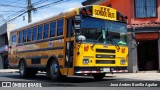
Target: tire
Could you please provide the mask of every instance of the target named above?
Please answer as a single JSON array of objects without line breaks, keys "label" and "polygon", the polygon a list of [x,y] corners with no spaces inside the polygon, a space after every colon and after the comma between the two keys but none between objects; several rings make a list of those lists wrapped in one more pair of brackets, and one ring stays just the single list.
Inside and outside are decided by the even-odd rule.
[{"label": "tire", "polygon": [[59,81],[61,77],[61,75],[59,65],[57,61],[58,60],[52,60],[49,67],[49,72],[50,78],[54,81]]},{"label": "tire", "polygon": [[37,71],[33,69],[28,69],[26,66],[26,62],[23,60],[22,60],[19,65],[19,69],[20,77],[24,78],[33,77],[36,75]]},{"label": "tire", "polygon": [[105,73],[96,73],[91,75],[93,76],[95,80],[101,80],[105,77]]},{"label": "tire", "polygon": [[26,67],[26,64],[24,60],[22,60],[19,65],[19,69],[20,77],[24,78],[28,77],[28,75],[27,71],[28,71]]},{"label": "tire", "polygon": [[4,63],[4,69],[8,69],[9,65],[9,63],[8,58],[5,58]]}]

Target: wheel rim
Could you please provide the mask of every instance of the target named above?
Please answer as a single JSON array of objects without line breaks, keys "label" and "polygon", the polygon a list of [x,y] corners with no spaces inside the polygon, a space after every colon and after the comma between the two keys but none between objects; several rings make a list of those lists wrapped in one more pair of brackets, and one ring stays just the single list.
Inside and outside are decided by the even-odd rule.
[{"label": "wheel rim", "polygon": [[50,66],[50,70],[53,77],[56,77],[58,74],[58,65],[55,63],[54,63]]},{"label": "wheel rim", "polygon": [[24,63],[21,63],[20,66],[20,74],[23,75],[24,73]]}]

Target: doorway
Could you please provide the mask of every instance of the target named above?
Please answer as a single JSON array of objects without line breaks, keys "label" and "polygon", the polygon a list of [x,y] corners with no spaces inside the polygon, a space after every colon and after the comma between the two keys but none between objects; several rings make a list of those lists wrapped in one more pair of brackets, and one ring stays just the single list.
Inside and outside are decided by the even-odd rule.
[{"label": "doorway", "polygon": [[147,71],[154,70],[158,70],[158,65],[159,67],[158,63],[159,65],[158,60],[158,40],[147,40],[145,41],[139,41],[138,44],[138,49],[137,47],[138,51],[138,67],[139,71]]}]

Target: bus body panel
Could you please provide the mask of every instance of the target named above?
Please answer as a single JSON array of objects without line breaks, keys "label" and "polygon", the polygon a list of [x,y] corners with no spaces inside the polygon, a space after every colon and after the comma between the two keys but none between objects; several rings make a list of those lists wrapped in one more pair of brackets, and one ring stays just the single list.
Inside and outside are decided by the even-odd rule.
[{"label": "bus body panel", "polygon": [[[121,48],[118,50],[116,45],[114,44],[107,44],[99,43],[91,42],[93,43],[83,42],[79,42],[77,41],[77,37],[74,30],[74,35],[69,37],[67,37],[68,23],[68,19],[72,18],[77,15],[83,16],[80,11],[84,8],[90,7],[91,6],[86,6],[84,7],[77,8],[69,12],[63,13],[59,15],[37,23],[29,25],[25,27],[16,30],[12,32],[11,33],[11,37],[15,32],[17,36],[16,43],[17,44],[10,44],[11,47],[9,51],[9,63],[11,67],[15,67],[18,68],[19,63],[21,59],[25,59],[27,66],[27,68],[37,68],[37,70],[42,70],[42,68],[45,72],[47,69],[48,62],[53,55],[56,59],[57,58],[60,69],[61,74],[64,75],[74,75],[80,73],[78,72],[87,73],[106,73],[101,70],[101,69],[110,68],[110,73],[112,72],[112,68],[114,70],[126,70],[128,65],[128,49],[127,45],[122,46],[118,46]],[[20,31],[28,30],[30,28],[36,27],[38,28],[38,25],[43,25],[43,27],[45,23],[49,23],[50,24],[53,20],[56,22],[55,33],[54,31],[55,36],[53,37],[50,36],[51,32],[50,31],[50,25],[49,26],[48,37],[49,38],[43,38],[39,40],[35,40],[21,43],[17,42],[19,41],[19,35]],[[108,16],[110,17],[105,18],[103,17],[107,17],[102,15],[99,13],[105,10],[112,10],[107,13],[107,14],[111,13],[113,10],[113,14],[117,14],[117,11],[113,9],[107,8],[103,6],[94,6],[93,4],[92,8],[94,12],[94,16],[87,16],[85,17],[89,17],[111,21],[115,22],[120,23],[117,19],[118,14],[113,17]],[[73,49],[70,53],[72,52],[73,54],[71,62],[67,60],[67,43],[72,41],[73,47],[69,47]],[[64,19],[63,26],[61,26],[63,29],[63,35],[57,35],[58,31],[58,23],[57,25],[59,19]],[[74,19],[73,19],[71,25],[73,29],[74,20]],[[99,15],[95,16],[98,9]],[[38,34],[36,34],[36,39],[38,36]],[[44,35],[43,33],[42,38]],[[38,33],[38,29],[37,30]]]}]

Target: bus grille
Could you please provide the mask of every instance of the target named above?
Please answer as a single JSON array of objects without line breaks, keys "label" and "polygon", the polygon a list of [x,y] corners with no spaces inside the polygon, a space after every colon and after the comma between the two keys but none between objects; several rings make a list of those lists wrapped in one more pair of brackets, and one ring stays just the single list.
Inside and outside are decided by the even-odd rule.
[{"label": "bus grille", "polygon": [[96,49],[96,52],[99,53],[115,53],[115,50],[107,49]]},{"label": "bus grille", "polygon": [[96,58],[110,58],[114,59],[115,57],[115,55],[110,55],[100,54],[96,54]]},{"label": "bus grille", "polygon": [[115,60],[96,60],[96,64],[115,64]]},{"label": "bus grille", "polygon": [[[96,49],[96,53],[95,57],[97,58],[96,63],[97,64],[115,64],[116,62],[115,63],[116,54],[115,56],[116,50],[110,49]],[[100,59],[100,60],[99,61],[99,59]],[[113,59],[113,60],[112,61],[112,59]]]}]

